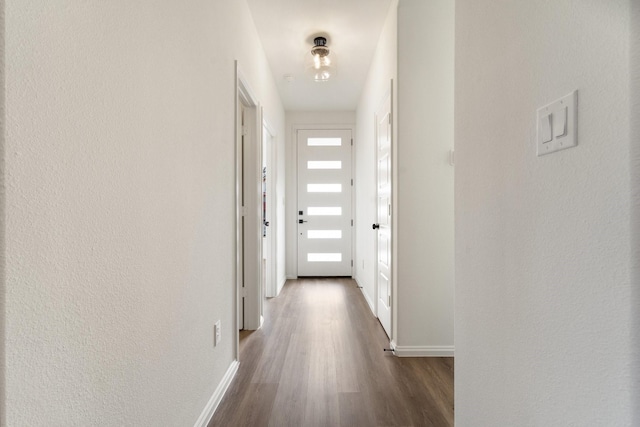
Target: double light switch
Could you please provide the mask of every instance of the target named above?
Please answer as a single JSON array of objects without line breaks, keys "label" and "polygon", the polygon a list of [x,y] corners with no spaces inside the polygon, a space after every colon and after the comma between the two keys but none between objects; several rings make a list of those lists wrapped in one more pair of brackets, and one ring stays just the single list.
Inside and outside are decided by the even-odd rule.
[{"label": "double light switch", "polygon": [[537,155],[540,156],[564,149],[577,146],[577,91],[575,91],[537,110]]}]

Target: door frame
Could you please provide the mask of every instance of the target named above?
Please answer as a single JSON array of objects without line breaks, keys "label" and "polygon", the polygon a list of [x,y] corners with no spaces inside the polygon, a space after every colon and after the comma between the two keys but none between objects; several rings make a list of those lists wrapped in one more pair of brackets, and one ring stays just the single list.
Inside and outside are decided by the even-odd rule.
[{"label": "door frame", "polygon": [[[234,304],[236,312],[236,356],[239,351],[239,329],[256,330],[262,325],[261,304],[262,299],[261,272],[262,257],[261,250],[262,241],[260,200],[261,196],[261,161],[260,156],[262,135],[262,114],[260,105],[239,64],[235,61],[236,98],[235,96],[236,192],[235,212],[236,219],[236,304]],[[243,147],[242,140],[243,136],[242,111],[243,106],[248,115],[245,125],[248,137]]]},{"label": "door frame", "polygon": [[[351,174],[354,181],[352,188],[351,203],[352,207],[351,214],[354,222],[351,235],[351,252],[352,260],[355,260],[356,225],[355,221],[356,215],[356,184],[355,180],[356,174],[356,167],[354,151],[354,147],[357,142],[356,128],[356,124],[293,124],[291,128],[291,147],[292,163],[289,165],[294,168],[295,173],[291,174],[292,180],[291,185],[292,190],[288,191],[287,194],[291,202],[287,204],[290,214],[286,216],[288,224],[287,230],[291,238],[287,238],[287,245],[291,245],[293,257],[291,259],[295,267],[295,276],[287,278],[298,279],[298,261],[297,257],[298,251],[297,227],[298,215],[298,172],[297,168],[298,160],[298,142],[297,138],[298,130],[350,130],[353,141],[351,160]],[[352,278],[354,270],[352,266]]]}]

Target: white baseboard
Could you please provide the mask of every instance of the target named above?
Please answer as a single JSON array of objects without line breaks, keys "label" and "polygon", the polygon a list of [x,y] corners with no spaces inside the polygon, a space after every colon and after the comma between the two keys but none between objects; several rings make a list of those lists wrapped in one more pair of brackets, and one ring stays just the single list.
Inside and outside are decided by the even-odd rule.
[{"label": "white baseboard", "polygon": [[285,275],[280,281],[277,287],[276,294],[276,296],[279,295],[287,280],[287,278]]},{"label": "white baseboard", "polygon": [[207,427],[222,399],[230,386],[233,379],[237,372],[239,365],[239,360],[234,360],[229,367],[223,378],[211,397],[200,416],[194,425],[194,427]]},{"label": "white baseboard", "polygon": [[399,357],[454,357],[454,346],[398,346],[393,340],[390,345],[394,350],[394,354]]},{"label": "white baseboard", "polygon": [[374,316],[376,316],[375,309],[375,307],[373,301],[366,291],[365,290],[365,289],[360,282],[360,281],[357,277],[353,277],[359,287],[370,309]]}]

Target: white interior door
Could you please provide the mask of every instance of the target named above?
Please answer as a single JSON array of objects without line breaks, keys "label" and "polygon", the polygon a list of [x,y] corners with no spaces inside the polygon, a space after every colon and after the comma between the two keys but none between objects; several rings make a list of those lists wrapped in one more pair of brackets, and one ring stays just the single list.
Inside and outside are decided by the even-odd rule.
[{"label": "white interior door", "polygon": [[352,242],[351,238],[352,220],[351,212],[352,202],[351,152],[352,146],[351,130],[297,130],[298,158],[298,276],[352,276]]},{"label": "white interior door", "polygon": [[277,296],[277,255],[278,251],[277,238],[278,229],[276,200],[277,160],[276,139],[273,130],[264,119],[263,130],[263,205],[262,209],[263,213],[263,261],[264,263],[263,296],[271,298]]},{"label": "white interior door", "polygon": [[272,234],[271,230],[272,208],[272,193],[270,151],[271,147],[271,137],[269,131],[266,126],[263,126],[262,137],[262,204],[261,208],[262,216],[262,295],[268,295],[273,286],[272,281],[273,266],[272,259]]},{"label": "white interior door", "polygon": [[240,214],[238,228],[239,246],[238,273],[238,329],[257,330],[261,326],[262,278],[262,226],[261,203],[261,162],[260,137],[261,123],[258,105],[239,105],[238,132],[238,188],[238,198]]},{"label": "white interior door", "polygon": [[376,115],[377,155],[377,223],[372,226],[377,232],[377,262],[376,271],[377,293],[377,315],[388,336],[391,337],[391,305],[392,291],[391,258],[392,253],[391,242],[391,223],[392,207],[391,194],[392,190],[391,149],[391,107],[390,96],[388,96],[381,105]]}]

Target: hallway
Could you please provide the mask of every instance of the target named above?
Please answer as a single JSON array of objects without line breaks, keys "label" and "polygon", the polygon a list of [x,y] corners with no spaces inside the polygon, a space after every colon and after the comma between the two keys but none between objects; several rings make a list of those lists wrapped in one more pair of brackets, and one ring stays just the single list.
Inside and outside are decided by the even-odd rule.
[{"label": "hallway", "polygon": [[240,365],[237,376],[208,426],[216,426],[441,426],[453,425],[453,358],[398,358],[382,351],[388,347],[388,340],[376,318],[372,314],[355,282],[350,279],[301,279],[288,281],[280,296],[265,302],[265,322],[261,330],[241,334]]}]

